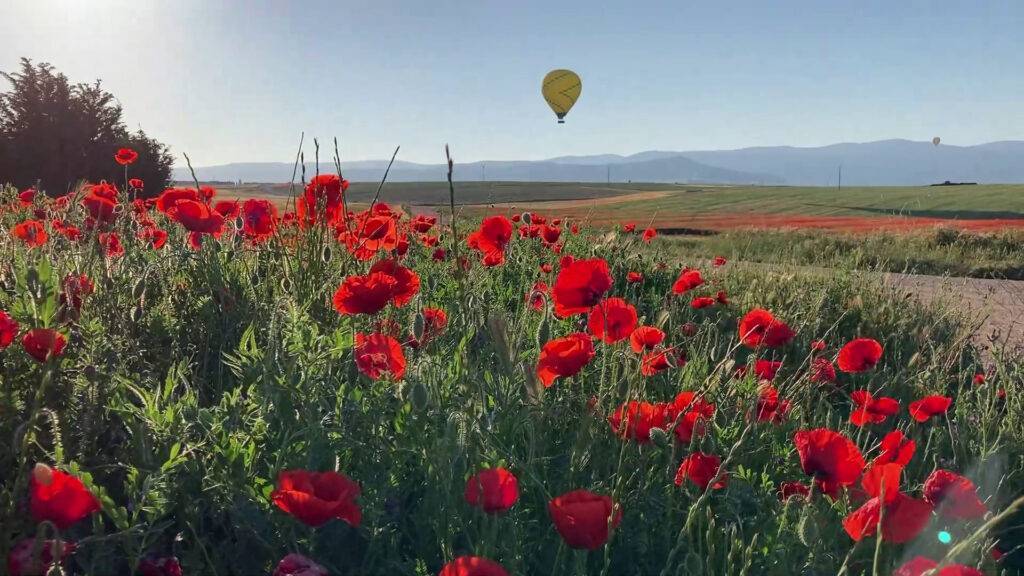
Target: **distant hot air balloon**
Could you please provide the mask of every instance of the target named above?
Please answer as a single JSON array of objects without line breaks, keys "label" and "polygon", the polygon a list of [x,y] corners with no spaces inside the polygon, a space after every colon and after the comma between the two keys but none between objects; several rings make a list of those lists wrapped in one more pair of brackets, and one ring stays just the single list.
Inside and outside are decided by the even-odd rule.
[{"label": "distant hot air balloon", "polygon": [[940,137],[937,136],[932,139],[932,142],[934,146],[938,146],[939,145],[941,141]]},{"label": "distant hot air balloon", "polygon": [[550,71],[544,78],[542,85],[542,93],[545,99],[558,118],[558,123],[564,123],[564,117],[574,105],[581,92],[581,81],[578,75],[570,70],[558,69]]}]

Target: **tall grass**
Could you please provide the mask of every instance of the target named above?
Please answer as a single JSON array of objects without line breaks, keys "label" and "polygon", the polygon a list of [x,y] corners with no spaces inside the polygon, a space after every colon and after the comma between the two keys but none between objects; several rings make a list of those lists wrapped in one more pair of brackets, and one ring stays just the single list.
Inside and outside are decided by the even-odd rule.
[{"label": "tall grass", "polygon": [[799,230],[736,230],[722,232],[711,236],[691,237],[683,236],[667,237],[663,239],[682,255],[697,256],[709,253],[719,254],[733,259],[758,262],[800,264],[829,267],[983,278],[1024,279],[1024,233],[1014,230],[986,233],[971,232],[948,228],[939,228],[931,230],[899,233],[878,233],[856,234],[831,231]]}]

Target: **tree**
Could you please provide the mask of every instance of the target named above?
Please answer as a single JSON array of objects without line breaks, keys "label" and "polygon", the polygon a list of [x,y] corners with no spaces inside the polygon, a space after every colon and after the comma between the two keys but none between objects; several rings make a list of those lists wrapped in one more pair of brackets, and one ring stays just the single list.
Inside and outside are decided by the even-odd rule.
[{"label": "tree", "polygon": [[140,154],[138,160],[129,167],[129,176],[144,179],[146,197],[158,194],[169,184],[173,160],[167,147],[141,131],[130,133],[124,125],[121,107],[110,93],[102,89],[100,82],[71,84],[66,76],[44,62],[37,65],[22,57],[20,71],[0,73],[11,85],[10,92],[0,93],[0,182],[9,182],[20,188],[38,185],[52,195],[61,195],[72,189],[81,180],[97,181],[106,180],[124,187],[124,171],[112,158],[120,147],[130,147]]}]

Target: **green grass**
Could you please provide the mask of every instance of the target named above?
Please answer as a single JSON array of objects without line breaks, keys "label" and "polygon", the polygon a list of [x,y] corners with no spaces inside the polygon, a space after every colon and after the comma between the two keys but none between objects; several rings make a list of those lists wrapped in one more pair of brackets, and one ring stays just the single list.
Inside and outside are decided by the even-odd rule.
[{"label": "green grass", "polygon": [[974,233],[945,228],[901,233],[858,234],[811,230],[794,231],[750,230],[732,230],[709,236],[663,236],[658,239],[681,257],[698,257],[708,254],[722,255],[731,260],[755,262],[808,265],[842,269],[852,269],[985,278],[1024,280],[1024,232],[1010,230],[997,233]]},{"label": "green grass", "polygon": [[612,211],[626,217],[641,219],[646,215],[656,214],[670,219],[691,214],[707,214],[711,213],[790,214],[825,216],[849,216],[872,217],[894,215],[917,217],[974,219],[1001,218],[1024,218],[1024,185],[983,185],[978,186],[926,187],[859,187],[842,189],[815,187],[712,187],[688,186],[664,198],[599,207],[598,211]]}]

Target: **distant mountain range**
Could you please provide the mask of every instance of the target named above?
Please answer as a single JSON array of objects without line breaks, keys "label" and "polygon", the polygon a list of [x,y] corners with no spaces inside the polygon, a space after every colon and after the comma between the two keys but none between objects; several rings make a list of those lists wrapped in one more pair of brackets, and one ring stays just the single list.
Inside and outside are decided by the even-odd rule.
[{"label": "distant mountain range", "polygon": [[[637,182],[751,184],[774,185],[836,185],[841,171],[843,185],[922,185],[946,181],[990,183],[1024,183],[1024,141],[1004,141],[971,146],[957,146],[905,140],[884,140],[867,143],[843,143],[820,147],[802,148],[783,146],[707,151],[648,151],[626,156],[607,154],[584,156],[566,156],[536,161],[486,161],[455,165],[456,179],[466,181]],[[278,183],[291,181],[293,163],[238,163],[196,168],[197,178],[206,181],[232,181]],[[390,181],[439,181],[445,179],[446,167],[442,164],[424,164],[396,161],[389,175]],[[379,181],[385,172],[386,160],[344,162],[343,173],[350,181]],[[173,176],[178,180],[192,179],[187,169],[176,168]],[[332,172],[333,166],[321,164],[321,171]],[[307,179],[316,167],[306,164]]]}]

